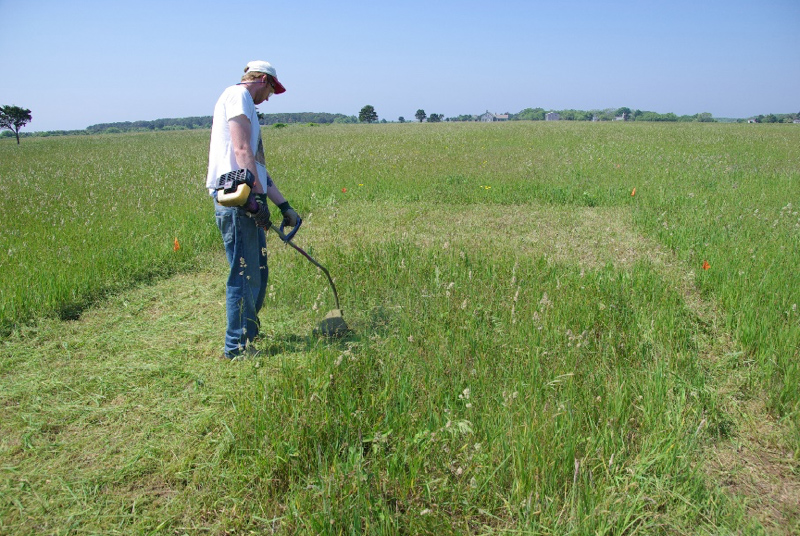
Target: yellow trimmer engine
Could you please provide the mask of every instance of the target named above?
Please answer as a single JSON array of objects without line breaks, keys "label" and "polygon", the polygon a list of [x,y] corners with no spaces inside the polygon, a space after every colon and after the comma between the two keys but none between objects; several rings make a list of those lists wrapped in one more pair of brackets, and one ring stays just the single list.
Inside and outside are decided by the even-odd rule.
[{"label": "yellow trimmer engine", "polygon": [[217,202],[221,205],[228,207],[237,207],[245,205],[247,201],[254,183],[255,179],[254,175],[247,169],[240,169],[223,174],[218,178],[216,190],[217,192]]}]

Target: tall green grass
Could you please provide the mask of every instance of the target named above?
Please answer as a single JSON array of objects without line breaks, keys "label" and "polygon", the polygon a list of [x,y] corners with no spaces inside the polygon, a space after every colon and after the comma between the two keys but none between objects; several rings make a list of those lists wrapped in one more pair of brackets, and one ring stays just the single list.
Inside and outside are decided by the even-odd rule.
[{"label": "tall green grass", "polygon": [[[0,232],[0,329],[5,332],[37,316],[56,314],[71,319],[97,298],[145,279],[168,275],[191,267],[199,250],[210,250],[216,238],[201,185],[204,172],[202,152],[207,142],[202,136],[167,133],[162,136],[143,135],[107,136],[54,139],[33,139],[16,147],[6,143],[0,144],[0,208],[4,217]],[[175,251],[175,238],[181,248]]]},{"label": "tall green grass", "polygon": [[[474,248],[474,240],[452,242],[446,251],[414,245],[411,240],[393,239],[339,254],[327,247],[323,255],[359,288],[349,291],[346,299],[361,311],[350,313],[361,337],[339,348],[331,347],[301,365],[286,361],[282,374],[259,377],[255,387],[237,398],[238,418],[229,463],[254,473],[243,494],[256,494],[264,504],[292,504],[287,526],[301,533],[336,533],[342,526],[375,533],[469,533],[513,528],[521,533],[600,534],[693,532],[746,523],[720,493],[707,486],[701,460],[703,438],[726,436],[728,423],[721,411],[705,363],[697,359],[696,317],[682,306],[682,297],[645,262],[621,272],[610,266],[589,270],[514,254],[512,246]],[[284,299],[304,292],[300,285],[282,291]]]}]

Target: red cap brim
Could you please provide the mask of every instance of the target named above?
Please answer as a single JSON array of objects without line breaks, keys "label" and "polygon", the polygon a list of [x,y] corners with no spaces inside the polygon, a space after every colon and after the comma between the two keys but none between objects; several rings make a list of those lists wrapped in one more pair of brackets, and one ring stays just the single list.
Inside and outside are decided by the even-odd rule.
[{"label": "red cap brim", "polygon": [[274,83],[273,84],[275,94],[280,94],[285,92],[286,90],[284,86],[279,82],[277,78],[273,77],[272,78]]}]

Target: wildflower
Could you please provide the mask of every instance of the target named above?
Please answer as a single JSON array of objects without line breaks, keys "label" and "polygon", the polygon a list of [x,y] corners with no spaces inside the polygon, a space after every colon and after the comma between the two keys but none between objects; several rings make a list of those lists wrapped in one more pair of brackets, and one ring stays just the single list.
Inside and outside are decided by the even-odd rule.
[{"label": "wildflower", "polygon": [[631,193],[631,196],[635,196],[636,190],[636,188],[634,187]]},{"label": "wildflower", "polygon": [[173,251],[177,251],[180,249],[180,245],[178,240],[177,237],[174,238]]},{"label": "wildflower", "polygon": [[347,189],[346,188],[342,188],[342,192],[345,193],[347,192]]},{"label": "wildflower", "polygon": [[702,266],[703,270],[708,270],[710,267],[710,265],[707,260],[704,260]]}]

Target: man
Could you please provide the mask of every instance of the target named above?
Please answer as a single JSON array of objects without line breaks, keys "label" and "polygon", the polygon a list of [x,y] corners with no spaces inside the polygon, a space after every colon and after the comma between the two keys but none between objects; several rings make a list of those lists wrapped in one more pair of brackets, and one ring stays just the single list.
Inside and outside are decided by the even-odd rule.
[{"label": "man", "polygon": [[[230,268],[226,293],[227,325],[223,358],[233,359],[255,354],[252,342],[259,332],[258,314],[263,304],[266,293],[268,274],[265,233],[270,225],[267,198],[280,208],[285,226],[296,227],[299,218],[272,180],[265,167],[264,152],[256,106],[268,100],[271,95],[285,93],[285,88],[278,80],[274,67],[266,61],[253,61],[248,63],[240,83],[226,88],[215,105],[212,125],[206,186],[214,199],[216,221],[222,235]],[[238,169],[247,169],[255,178],[246,206],[223,206],[217,202],[216,185],[221,175]]]}]

